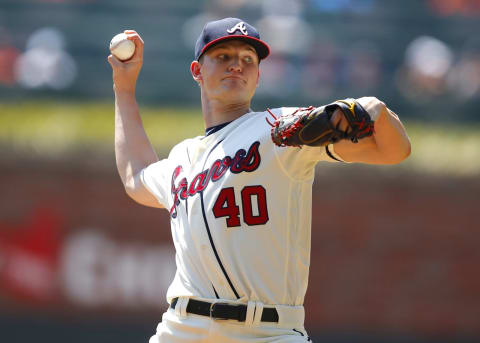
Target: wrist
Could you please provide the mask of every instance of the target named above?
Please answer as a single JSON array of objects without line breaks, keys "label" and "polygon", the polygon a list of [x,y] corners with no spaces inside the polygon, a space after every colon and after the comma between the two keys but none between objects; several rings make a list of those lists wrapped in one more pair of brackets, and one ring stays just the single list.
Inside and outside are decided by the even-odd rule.
[{"label": "wrist", "polygon": [[135,89],[119,89],[116,87],[114,87],[114,91],[115,97],[117,100],[128,99],[135,99]]},{"label": "wrist", "polygon": [[[135,94],[136,86],[136,82],[123,82],[124,81],[122,80],[115,80],[114,78],[113,89],[115,94],[120,93],[118,94],[125,93],[131,93]],[[121,81],[123,81],[122,82],[118,82]]]},{"label": "wrist", "polygon": [[138,107],[134,91],[116,91],[115,94],[115,103],[118,107],[126,109],[127,108],[134,108]]}]

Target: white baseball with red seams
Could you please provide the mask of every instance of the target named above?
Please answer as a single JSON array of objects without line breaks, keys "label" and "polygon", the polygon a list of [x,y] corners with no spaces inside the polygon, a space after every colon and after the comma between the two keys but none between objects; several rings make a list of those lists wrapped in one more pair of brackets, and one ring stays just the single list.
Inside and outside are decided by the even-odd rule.
[{"label": "white baseball with red seams", "polygon": [[127,35],[124,33],[119,33],[112,38],[109,48],[112,54],[120,60],[125,61],[131,58],[135,51],[135,43],[127,38]]}]

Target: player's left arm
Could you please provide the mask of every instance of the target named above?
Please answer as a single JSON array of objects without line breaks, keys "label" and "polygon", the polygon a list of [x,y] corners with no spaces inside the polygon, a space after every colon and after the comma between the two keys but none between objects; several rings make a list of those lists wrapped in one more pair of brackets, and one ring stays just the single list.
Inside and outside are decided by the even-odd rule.
[{"label": "player's left arm", "polygon": [[[411,144],[405,129],[398,116],[392,111],[381,101],[374,97],[364,97],[355,100],[361,104],[371,117],[375,119],[373,135],[359,140],[357,144],[347,140],[342,140],[334,144],[335,153],[345,161],[350,162],[357,162],[371,164],[396,164],[401,162],[407,158],[411,152]],[[335,122],[341,121],[341,126],[348,125],[340,110],[336,112],[331,120]]]}]

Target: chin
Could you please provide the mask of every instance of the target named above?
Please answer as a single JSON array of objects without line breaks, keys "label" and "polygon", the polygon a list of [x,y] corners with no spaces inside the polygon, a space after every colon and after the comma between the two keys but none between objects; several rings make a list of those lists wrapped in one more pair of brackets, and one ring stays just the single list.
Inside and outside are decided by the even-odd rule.
[{"label": "chin", "polygon": [[245,97],[243,97],[236,95],[238,96],[225,96],[224,98],[224,102],[227,103],[234,104],[239,103],[243,103],[249,101],[249,98]]},{"label": "chin", "polygon": [[222,97],[226,98],[235,102],[242,102],[250,98],[248,92],[243,88],[244,89],[236,88],[229,88],[222,92]]},{"label": "chin", "polygon": [[215,98],[225,103],[240,103],[249,102],[252,98],[255,92],[248,88],[247,85],[233,84],[228,85],[223,85],[223,87],[218,87],[214,93],[210,93],[210,98]]}]

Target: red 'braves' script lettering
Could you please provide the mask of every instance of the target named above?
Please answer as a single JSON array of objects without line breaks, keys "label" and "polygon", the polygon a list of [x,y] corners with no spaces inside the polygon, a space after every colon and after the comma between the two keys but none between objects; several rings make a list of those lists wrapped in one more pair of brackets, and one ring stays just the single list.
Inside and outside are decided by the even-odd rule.
[{"label": "red 'braves' script lettering", "polygon": [[177,166],[172,174],[171,187],[171,191],[174,198],[174,202],[170,212],[172,218],[177,218],[177,205],[179,205],[181,199],[184,200],[191,196],[203,191],[208,185],[210,181],[215,182],[222,178],[228,170],[236,174],[243,172],[252,172],[256,170],[260,164],[261,158],[259,152],[259,148],[260,142],[257,141],[252,144],[248,150],[240,149],[236,152],[233,158],[227,155],[222,159],[215,160],[209,168],[197,174],[189,183],[185,177],[179,181],[177,186],[175,186],[175,181],[183,170],[182,166]]}]

